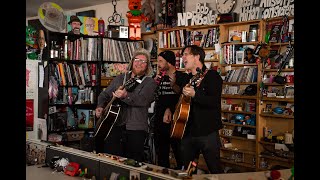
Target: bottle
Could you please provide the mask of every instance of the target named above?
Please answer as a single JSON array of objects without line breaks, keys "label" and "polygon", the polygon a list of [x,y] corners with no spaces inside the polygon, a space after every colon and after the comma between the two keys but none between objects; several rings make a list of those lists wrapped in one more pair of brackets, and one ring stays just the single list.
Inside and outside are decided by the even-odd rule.
[{"label": "bottle", "polygon": [[62,58],[65,58],[63,59],[68,60],[69,59],[68,54],[68,47],[69,41],[67,36],[66,35],[63,43],[63,53],[64,53]]},{"label": "bottle", "polygon": [[56,44],[55,43],[54,54],[54,58],[58,59],[62,58],[60,56],[60,45]]},{"label": "bottle", "polygon": [[104,37],[105,33],[105,24],[103,19],[102,18],[101,16],[100,19],[98,21],[98,35]]},{"label": "bottle", "polygon": [[88,128],[93,128],[94,126],[94,117],[93,112],[91,109],[89,112],[89,119],[88,124]]},{"label": "bottle", "polygon": [[54,58],[55,56],[55,46],[54,41],[51,41],[51,45],[50,54],[50,58]]}]

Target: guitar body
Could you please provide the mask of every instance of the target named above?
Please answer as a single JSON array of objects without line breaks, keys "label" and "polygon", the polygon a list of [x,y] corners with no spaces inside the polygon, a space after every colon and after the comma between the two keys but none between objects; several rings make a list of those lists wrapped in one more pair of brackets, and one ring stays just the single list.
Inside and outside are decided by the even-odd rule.
[{"label": "guitar body", "polygon": [[[94,135],[95,138],[100,140],[101,139],[106,140],[118,118],[118,116],[120,112],[121,106],[117,103],[112,103],[117,99],[114,95],[107,105],[103,110],[101,114],[101,116],[97,122],[97,125],[95,130]],[[134,77],[136,78],[132,78],[127,81],[126,81],[124,85],[119,87],[118,89],[124,89],[124,88],[129,92],[130,92],[138,85],[142,82],[138,77]]]},{"label": "guitar body", "polygon": [[[184,94],[181,94],[180,98],[176,106],[175,113],[174,111],[173,118],[173,122],[171,128],[171,133],[170,137],[173,138],[178,139],[182,139],[184,135],[185,130],[189,116],[191,101],[191,97],[189,96],[184,96]],[[197,74],[193,76],[190,80],[190,81],[186,86],[191,87],[189,86],[193,83],[191,82],[197,82],[197,86],[200,84],[204,76],[207,72],[207,70],[204,72],[202,72],[200,68],[197,68]]]},{"label": "guitar body", "polygon": [[189,116],[191,99],[190,97],[187,97],[182,94],[176,107],[176,109],[173,116],[173,122],[171,128],[171,133],[170,137],[178,139],[182,139]]},{"label": "guitar body", "polygon": [[101,117],[98,122],[98,125],[96,131],[94,135],[95,138],[102,139],[106,140],[110,133],[112,129],[118,118],[118,117],[121,107],[120,105],[115,105],[111,104],[111,105],[107,112],[106,111],[106,116],[101,116]]}]

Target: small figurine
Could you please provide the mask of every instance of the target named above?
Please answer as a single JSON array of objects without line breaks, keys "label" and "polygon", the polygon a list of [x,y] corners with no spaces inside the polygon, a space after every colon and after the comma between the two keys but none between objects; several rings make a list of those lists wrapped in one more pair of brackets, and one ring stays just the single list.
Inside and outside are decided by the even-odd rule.
[{"label": "small figurine", "polygon": [[141,29],[140,24],[144,19],[144,21],[148,21],[148,19],[141,11],[141,0],[129,0],[129,2],[128,6],[130,10],[131,11],[128,11],[126,15],[128,19],[129,29],[129,35],[130,35],[129,39],[134,40],[140,40],[141,38]]}]

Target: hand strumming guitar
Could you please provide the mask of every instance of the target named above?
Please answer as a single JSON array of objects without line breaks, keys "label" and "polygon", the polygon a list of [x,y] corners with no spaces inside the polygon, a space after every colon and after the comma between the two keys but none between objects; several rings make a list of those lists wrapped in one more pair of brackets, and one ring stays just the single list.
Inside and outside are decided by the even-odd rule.
[{"label": "hand strumming guitar", "polygon": [[95,111],[95,114],[97,118],[100,118],[101,114],[103,110],[103,108],[101,107],[97,107]]},{"label": "hand strumming guitar", "polygon": [[167,108],[165,111],[163,118],[163,122],[166,123],[170,124],[169,123],[171,122],[172,118],[172,113],[170,109],[171,108]]},{"label": "hand strumming guitar", "polygon": [[182,89],[184,90],[182,92],[185,96],[194,97],[195,95],[195,91],[193,87],[194,86],[188,86],[190,87],[186,86]]}]

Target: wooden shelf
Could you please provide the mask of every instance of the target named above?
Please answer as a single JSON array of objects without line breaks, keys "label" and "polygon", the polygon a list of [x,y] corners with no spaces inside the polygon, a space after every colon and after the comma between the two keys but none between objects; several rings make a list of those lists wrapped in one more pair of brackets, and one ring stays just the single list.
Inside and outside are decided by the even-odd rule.
[{"label": "wooden shelf", "polygon": [[258,83],[256,82],[224,82],[223,80],[223,84],[230,85],[255,85]]},{"label": "wooden shelf", "polygon": [[258,142],[261,144],[273,145],[274,147],[275,143],[263,141],[262,140]]},{"label": "wooden shelf", "polygon": [[250,63],[248,64],[221,64],[221,66],[227,66],[236,67],[249,66],[256,66],[258,65],[254,63]]},{"label": "wooden shelf", "polygon": [[234,152],[238,152],[246,154],[254,155],[257,153],[253,151],[251,151],[238,149],[232,148],[225,148],[221,147],[220,150],[230,151]]},{"label": "wooden shelf", "polygon": [[151,35],[156,34],[156,31],[152,31],[150,32],[143,32],[142,31],[141,36]]},{"label": "wooden shelf", "polygon": [[222,110],[220,111],[224,113],[228,113],[241,114],[256,114],[256,112],[252,112],[240,111],[236,111],[230,110],[232,111],[226,110]]},{"label": "wooden shelf", "polygon": [[225,45],[256,45],[260,43],[256,41],[254,42],[226,42],[222,44],[222,46]]},{"label": "wooden shelf", "polygon": [[291,85],[291,86],[295,84],[293,83],[287,83],[283,84],[273,83],[264,83],[265,86],[280,86]]},{"label": "wooden shelf", "polygon": [[210,28],[219,27],[219,24],[215,24],[211,25],[202,25],[186,26],[178,26],[170,28],[161,29],[155,30],[158,31],[170,31],[184,29],[192,30],[201,29],[206,29]]},{"label": "wooden shelf", "polygon": [[265,113],[260,113],[260,116],[267,117],[279,118],[288,119],[294,119],[294,116],[288,115],[275,114]]},{"label": "wooden shelf", "polygon": [[[282,72],[294,72],[294,69],[292,68],[288,68],[286,69],[282,69]],[[277,69],[265,69],[262,71],[267,72],[276,72],[279,70]]]},{"label": "wooden shelf", "polygon": [[257,167],[253,166],[252,165],[252,164],[241,162],[235,162],[230,160],[226,160],[228,159],[222,157],[221,160],[221,162],[226,163],[227,163],[231,164],[245,167],[254,169]]},{"label": "wooden shelf", "polygon": [[224,26],[236,26],[247,25],[254,24],[258,24],[262,21],[260,20],[251,20],[247,21],[237,22],[226,23],[222,23],[219,25]]},{"label": "wooden shelf", "polygon": [[163,51],[166,50],[180,50],[184,48],[182,47],[173,47],[171,48],[160,48],[158,49]]},{"label": "wooden shelf", "polygon": [[222,96],[220,97],[224,98],[239,99],[257,99],[257,96],[250,96],[240,95],[236,95],[222,94]]},{"label": "wooden shelf", "polygon": [[255,142],[257,140],[255,139],[249,139],[242,137],[234,136],[230,136],[220,135],[221,137],[228,138],[236,139],[241,140],[247,141],[251,141]]},{"label": "wooden shelf", "polygon": [[215,50],[215,48],[213,47],[205,47],[202,49],[207,50]]},{"label": "wooden shelf", "polygon": [[294,98],[277,98],[263,97],[262,100],[265,101],[272,101],[287,102],[294,102]]},{"label": "wooden shelf", "polygon": [[263,155],[259,155],[260,158],[264,158],[276,160],[286,162],[294,162],[294,159],[285,158],[273,156]]},{"label": "wooden shelf", "polygon": [[256,126],[246,125],[236,124],[234,123],[222,122],[222,124],[227,125],[234,126],[247,127],[252,128],[256,128]]},{"label": "wooden shelf", "polygon": [[206,60],[205,58],[204,62],[219,62],[219,59],[208,59]]},{"label": "wooden shelf", "polygon": [[[290,45],[289,44],[289,42],[285,42],[283,43],[269,43],[269,46],[281,46],[279,45],[284,46]],[[291,42],[292,45],[294,45],[294,42]]]}]

